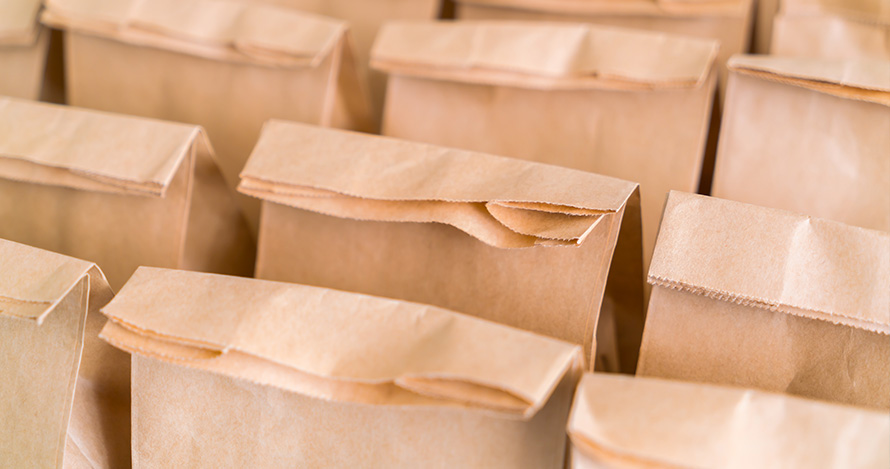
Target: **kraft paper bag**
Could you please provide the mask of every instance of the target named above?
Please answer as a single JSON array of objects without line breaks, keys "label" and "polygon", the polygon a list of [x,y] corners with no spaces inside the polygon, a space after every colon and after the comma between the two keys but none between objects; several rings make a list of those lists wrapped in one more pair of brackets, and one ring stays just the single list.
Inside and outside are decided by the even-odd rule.
[{"label": "kraft paper bag", "polygon": [[720,94],[725,91],[726,76],[725,63],[734,54],[747,52],[751,34],[752,10],[752,0],[575,0],[563,1],[541,0],[457,0],[456,17],[463,20],[502,20],[583,22],[599,25],[650,31],[719,41],[720,45],[716,60],[717,72],[720,77]]},{"label": "kraft paper bag", "polygon": [[130,368],[128,356],[99,340],[98,335],[105,322],[98,310],[114,295],[96,264],[0,239],[0,468],[122,468],[130,465],[129,373]]},{"label": "kraft paper bag", "polygon": [[41,0],[1,0],[0,5],[0,95],[10,96],[35,100],[39,98],[41,94],[50,36],[49,30],[39,25],[37,18],[41,4]]},{"label": "kraft paper bag", "polygon": [[[238,176],[266,119],[275,118],[361,130],[372,130],[365,85],[358,76],[347,23],[274,6],[210,0],[48,0],[43,22],[66,30],[66,63],[69,103],[81,107],[203,125],[217,153],[221,170],[232,190],[237,186]],[[238,197],[255,231],[259,205],[245,197]]]},{"label": "kraft paper bag", "polygon": [[253,3],[260,2],[289,7],[347,21],[355,37],[355,51],[359,69],[363,75],[368,75],[374,114],[378,121],[382,111],[386,81],[385,74],[369,70],[368,66],[372,44],[382,24],[387,21],[400,20],[432,20],[438,18],[441,0],[241,0],[245,3]]},{"label": "kraft paper bag", "polygon": [[641,183],[644,257],[648,266],[665,197],[669,189],[696,191],[699,184],[711,110],[714,82],[713,64],[717,43],[643,32],[582,25],[477,22],[439,23],[390,23],[382,30],[375,48],[373,65],[390,73],[383,133],[395,137],[555,164]]},{"label": "kraft paper bag", "polygon": [[780,13],[775,19],[772,40],[771,53],[776,55],[840,59],[869,58],[890,61],[890,0],[782,0]]},{"label": "kraft paper bag", "polygon": [[717,468],[816,469],[887,468],[890,464],[890,417],[887,413],[820,402],[802,398],[737,388],[603,374],[585,374],[575,395],[568,431],[572,444],[572,467],[577,469],[679,467]]},{"label": "kraft paper bag", "polygon": [[890,61],[860,60],[847,61],[746,56],[737,56],[730,62],[733,72],[718,150],[712,194],[718,197],[798,212],[866,228],[890,231],[890,101]]},{"label": "kraft paper bag", "polygon": [[200,127],[5,98],[0,98],[0,237],[96,262],[106,274],[112,287],[119,288],[139,265],[147,265],[246,275],[251,275],[255,248],[246,223],[214,162],[211,149]]},{"label": "kraft paper bag", "polygon": [[887,410],[890,404],[890,234],[747,204],[675,192],[669,197],[648,280],[653,286],[638,369],[640,375],[741,386]]},{"label": "kraft paper bag", "polygon": [[256,277],[345,290],[435,305],[582,345],[587,361],[597,349],[598,367],[634,369],[643,322],[638,186],[634,183],[564,168],[405,141],[279,121],[268,122],[245,169],[239,191],[264,200],[256,269]]},{"label": "kraft paper bag", "polygon": [[141,267],[103,313],[110,318],[100,336],[112,345],[133,354],[133,461],[135,467],[466,467],[562,468],[566,446],[565,423],[581,370],[581,347],[431,306],[295,284]]}]

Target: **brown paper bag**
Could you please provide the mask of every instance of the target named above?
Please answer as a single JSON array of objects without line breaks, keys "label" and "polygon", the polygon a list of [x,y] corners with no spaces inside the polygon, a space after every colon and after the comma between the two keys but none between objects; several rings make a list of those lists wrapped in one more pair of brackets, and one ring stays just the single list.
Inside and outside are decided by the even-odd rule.
[{"label": "brown paper bag", "polygon": [[653,284],[638,372],[643,375],[749,387],[871,407],[890,408],[890,247],[890,233],[868,230],[787,212],[730,201],[675,192],[669,196],[648,281]]},{"label": "brown paper bag", "polygon": [[[268,122],[242,175],[241,192],[264,200],[256,273],[257,277],[340,289],[432,304],[583,345],[586,359],[597,349],[600,368],[634,370],[642,327],[639,213],[639,197],[636,184],[569,169],[410,142],[277,121]],[[596,327],[601,303],[604,315],[602,328]]]},{"label": "brown paper bag", "polygon": [[141,267],[111,304],[102,310],[110,318],[100,337],[133,355],[133,458],[135,467],[427,467],[497,467],[562,468],[566,443],[564,428],[573,392],[581,372],[581,350],[577,346],[426,305],[300,285]]},{"label": "brown paper bag", "polygon": [[456,0],[458,5],[456,12],[458,19],[477,20],[516,20],[585,22],[600,25],[643,30],[694,37],[719,41],[720,45],[716,60],[721,96],[725,90],[726,76],[725,64],[731,55],[747,51],[751,32],[752,0],[573,0],[563,1],[541,0]]},{"label": "brown paper bag", "polygon": [[370,86],[374,115],[378,120],[382,111],[386,80],[385,75],[376,71],[369,71],[368,66],[372,44],[382,24],[387,21],[402,20],[432,20],[438,17],[441,0],[241,0],[246,3],[261,1],[266,3],[289,7],[347,21],[355,37],[356,55],[359,69],[363,75],[368,75]]},{"label": "brown paper bag", "polygon": [[730,62],[733,72],[720,140],[712,194],[718,197],[794,211],[872,229],[890,231],[890,89],[890,62],[862,60],[841,61],[745,56],[737,56]]},{"label": "brown paper bag", "polygon": [[0,239],[0,466],[11,468],[35,467],[48,468],[117,468],[129,466],[129,361],[126,355],[99,340],[98,334],[106,320],[97,311],[114,296],[102,273],[94,264]]},{"label": "brown paper bag", "polygon": [[[586,360],[596,348],[601,367],[634,369],[642,327],[639,216],[637,184],[564,168],[398,140],[277,121],[267,123],[256,148],[242,174],[241,192],[264,200],[256,272],[256,277],[339,289],[432,304],[583,345]],[[602,302],[604,320],[599,329],[597,320]]]},{"label": "brown paper bag", "polygon": [[[365,87],[356,71],[348,27],[342,22],[278,7],[209,0],[48,0],[43,22],[67,30],[66,62],[70,104],[96,109],[203,125],[216,149],[223,174],[233,190],[238,182],[238,175],[256,141],[263,122],[273,117],[323,125],[367,130],[372,128]],[[255,230],[259,204],[246,198],[239,198]]]},{"label": "brown paper bag", "polygon": [[39,25],[37,18],[41,0],[6,0],[0,3],[0,95],[24,98],[35,100],[40,98],[50,36],[49,30]]},{"label": "brown paper bag", "polygon": [[211,149],[200,127],[109,114],[0,97],[0,237],[94,261],[102,268],[114,288],[119,288],[139,265],[148,265],[250,275],[254,257],[254,245],[245,221],[213,160]]},{"label": "brown paper bag", "polygon": [[659,467],[815,469],[887,468],[890,464],[890,417],[885,413],[776,394],[727,387],[601,374],[588,374],[583,377],[576,393],[568,428],[572,446],[572,468],[647,468]]},{"label": "brown paper bag", "polygon": [[890,0],[782,0],[780,13],[775,19],[772,40],[771,53],[776,55],[841,59],[868,58],[890,61]]},{"label": "brown paper bag", "polygon": [[648,266],[666,193],[673,189],[695,192],[699,184],[714,87],[712,68],[716,43],[648,33],[582,25],[543,25],[531,23],[442,23],[388,24],[380,34],[374,53],[374,65],[391,73],[383,133],[395,137],[555,164],[641,183],[644,255]]}]

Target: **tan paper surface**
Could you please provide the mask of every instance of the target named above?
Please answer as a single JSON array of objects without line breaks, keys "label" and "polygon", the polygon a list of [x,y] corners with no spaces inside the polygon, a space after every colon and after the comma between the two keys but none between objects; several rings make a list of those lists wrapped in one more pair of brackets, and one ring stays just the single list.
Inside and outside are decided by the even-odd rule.
[{"label": "tan paper surface", "polygon": [[706,0],[696,1],[674,0],[559,0],[456,0],[458,5],[456,12],[457,18],[465,20],[507,20],[581,22],[600,25],[651,31],[718,41],[720,45],[716,60],[720,94],[725,93],[726,75],[725,64],[731,55],[748,51],[753,8],[751,0]]},{"label": "tan paper surface", "polygon": [[839,59],[869,58],[890,61],[890,0],[782,0],[780,13],[775,18],[771,49],[771,53],[775,55]]},{"label": "tan paper surface", "polygon": [[886,409],[890,404],[890,233],[868,230],[782,211],[713,198],[675,192],[669,198],[648,280],[653,286],[638,370],[640,375],[744,386],[839,402]]},{"label": "tan paper surface", "polygon": [[370,51],[374,40],[382,24],[387,21],[402,20],[432,20],[438,17],[441,0],[241,0],[245,3],[259,2],[289,7],[330,17],[342,19],[348,22],[355,38],[356,56],[360,73],[368,75],[374,114],[379,121],[381,115],[386,85],[386,76],[380,72],[369,70]]},{"label": "tan paper surface", "polygon": [[890,79],[890,62],[863,59],[848,61],[813,59],[737,56],[730,62],[733,72],[721,133],[712,194],[718,197],[794,211],[872,229],[890,231]]},{"label": "tan paper surface", "polygon": [[751,52],[757,54],[769,54],[772,38],[774,23],[774,18],[779,9],[780,0],[754,0],[755,6],[754,24],[751,48]]},{"label": "tan paper surface", "polygon": [[[279,7],[212,0],[155,0],[147,2],[108,0],[49,0],[43,22],[67,30],[66,60],[69,102],[76,106],[203,125],[217,153],[223,174],[233,190],[238,182],[238,175],[252,149],[264,121],[274,117],[329,126],[366,130],[374,127],[370,117],[365,86],[357,73],[347,23]],[[238,197],[255,230],[260,205],[246,198]]]},{"label": "tan paper surface", "polygon": [[743,389],[663,380],[587,373],[582,379],[576,394],[567,431],[572,439],[573,468],[650,468],[654,467],[789,468],[811,469],[886,468],[890,463],[890,416],[885,412],[877,412],[776,394]]},{"label": "tan paper surface", "polygon": [[234,202],[233,194],[226,188],[202,129],[196,126],[123,116],[0,97],[0,237],[94,261],[103,269],[113,287],[119,288],[139,265],[176,267],[244,275],[251,274],[254,255],[254,245],[245,221]]},{"label": "tan paper surface", "polygon": [[35,100],[40,97],[44,71],[49,43],[49,31],[39,25],[37,18],[41,3],[40,0],[6,0],[0,3],[0,95],[17,97]]},{"label": "tan paper surface", "polygon": [[99,340],[97,335],[105,321],[97,311],[112,298],[113,294],[102,273],[94,264],[0,239],[0,417],[0,465],[11,468],[30,467],[77,467],[104,468],[127,467],[129,463],[129,362],[126,355]]},{"label": "tan paper surface", "polygon": [[374,50],[373,65],[391,73],[383,131],[385,135],[570,167],[641,183],[645,266],[651,254],[665,197],[669,190],[697,191],[712,104],[714,80],[712,63],[718,48],[714,42],[611,28],[582,25],[474,22],[392,23],[383,29]]},{"label": "tan paper surface", "polygon": [[[256,277],[320,286],[432,304],[583,345],[586,358],[599,345],[601,366],[617,368],[619,350],[622,364],[632,370],[638,350],[642,322],[638,193],[635,184],[569,169],[410,142],[272,120],[266,127],[242,175],[241,192],[264,199]],[[602,301],[605,326],[596,327]]]},{"label": "tan paper surface", "polygon": [[134,355],[133,404],[134,466],[166,467],[271,466],[307,467],[344,466],[414,467],[431,464],[446,467],[562,467],[566,439],[563,429],[582,364],[580,347],[430,306],[300,285],[141,267],[111,304],[102,310],[110,319],[100,337]]}]

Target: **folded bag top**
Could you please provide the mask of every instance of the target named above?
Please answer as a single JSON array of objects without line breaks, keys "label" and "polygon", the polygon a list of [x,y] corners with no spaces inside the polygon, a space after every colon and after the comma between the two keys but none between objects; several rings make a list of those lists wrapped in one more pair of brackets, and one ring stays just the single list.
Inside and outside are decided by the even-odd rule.
[{"label": "folded bag top", "polygon": [[37,18],[41,4],[41,0],[5,0],[0,2],[0,46],[24,46],[31,45],[37,40],[39,24]]},{"label": "folded bag top", "polygon": [[839,97],[890,106],[890,62],[874,59],[861,58],[848,60],[737,55],[730,59],[728,66],[731,71],[767,80],[811,90]]},{"label": "folded bag top", "polygon": [[255,5],[226,0],[199,0],[184,2],[175,0],[49,0],[42,21],[49,25],[99,36],[113,38],[129,44],[167,49],[208,58],[278,67],[316,66],[325,59],[348,30],[346,23],[281,7],[266,5]]},{"label": "folded bag top", "polygon": [[457,0],[458,3],[482,5],[486,6],[546,11],[564,14],[580,14],[636,15],[690,18],[705,16],[733,16],[746,13],[747,3],[743,1],[725,0],[569,0]]},{"label": "folded bag top", "polygon": [[199,151],[209,155],[211,150],[202,129],[197,126],[71,108],[0,97],[0,178],[102,192],[159,197],[163,197],[176,171],[190,151]]},{"label": "folded bag top", "polygon": [[676,192],[671,192],[649,273],[649,283],[743,305],[762,308],[890,335],[890,233],[864,229],[775,209],[760,208],[756,211],[746,204]]},{"label": "folded bag top", "polygon": [[593,459],[622,462],[617,467],[816,467],[886,467],[890,461],[890,419],[885,413],[771,393],[735,388],[656,379],[598,374],[588,374],[583,377],[576,393],[567,429],[573,445],[583,456]]},{"label": "folded bag top", "polygon": [[260,139],[242,173],[241,192],[273,202],[338,217],[362,220],[449,224],[490,245],[503,248],[521,248],[539,245],[566,246],[580,245],[605,214],[618,212],[637,187],[634,183],[560,167],[388,138],[333,130],[274,120],[267,123]]},{"label": "folded bag top", "polygon": [[110,318],[101,338],[126,351],[327,400],[379,405],[448,407],[478,409],[517,419],[530,419],[545,403],[563,376],[581,363],[580,347],[427,305],[287,283],[142,267],[136,272],[113,302],[102,310]]},{"label": "folded bag top", "polygon": [[647,89],[700,86],[707,80],[719,47],[717,42],[641,31],[577,24],[522,22],[505,22],[463,21],[431,23],[388,23],[382,28],[372,50],[372,66],[391,73],[476,83],[550,89]]},{"label": "folded bag top", "polygon": [[839,16],[856,21],[880,25],[890,25],[890,2],[883,0],[781,0],[781,14],[788,16],[819,16],[826,15]]},{"label": "folded bag top", "polygon": [[114,295],[100,269],[93,263],[16,243],[10,241],[0,240],[0,286],[0,316],[35,321],[40,324],[51,314],[68,293],[74,287],[86,276],[89,280],[89,305],[103,305]]}]

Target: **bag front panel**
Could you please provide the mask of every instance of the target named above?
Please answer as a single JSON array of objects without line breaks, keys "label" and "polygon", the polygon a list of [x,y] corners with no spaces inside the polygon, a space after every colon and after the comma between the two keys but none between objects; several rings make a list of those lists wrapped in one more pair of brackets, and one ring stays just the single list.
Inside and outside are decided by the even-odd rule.
[{"label": "bag front panel", "polygon": [[266,386],[134,356],[133,360],[134,384],[134,467],[143,467],[474,467],[561,468],[566,444],[564,428],[578,376],[567,376],[556,389],[547,404],[529,421],[507,419],[476,410],[386,407],[320,400]]},{"label": "bag front panel", "polygon": [[764,206],[788,210],[871,229],[890,230],[890,132],[890,107],[843,98],[734,73],[721,134],[713,192],[713,196]]},{"label": "bag front panel", "polygon": [[580,247],[537,247],[521,249],[503,249],[490,246],[451,226],[435,223],[396,223],[342,219],[266,202],[264,207],[256,273],[257,278],[319,286],[435,305],[553,337],[584,346],[586,359],[590,357],[590,351],[618,227],[611,214],[601,221]]},{"label": "bag front panel", "polygon": [[716,300],[701,295],[654,286],[652,292],[638,370],[640,375],[682,380],[748,387],[849,404],[886,409],[890,407],[890,336],[864,330],[778,312]]}]

